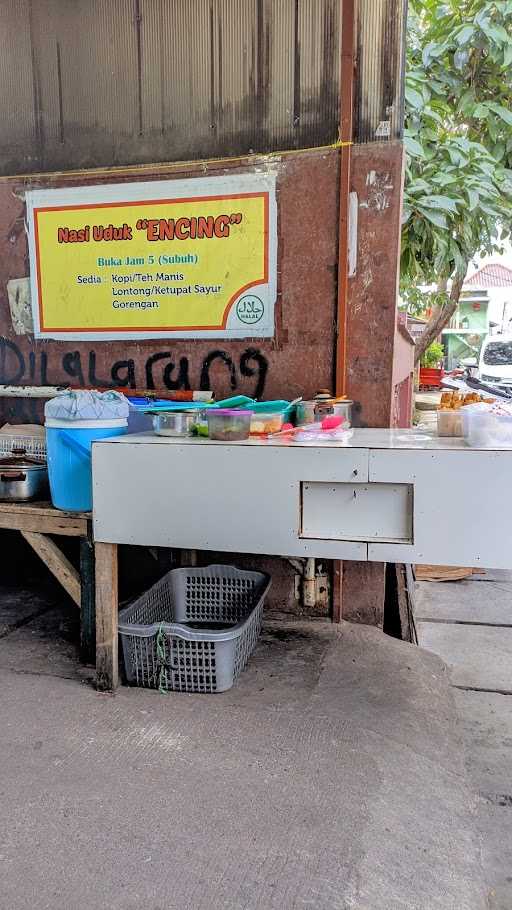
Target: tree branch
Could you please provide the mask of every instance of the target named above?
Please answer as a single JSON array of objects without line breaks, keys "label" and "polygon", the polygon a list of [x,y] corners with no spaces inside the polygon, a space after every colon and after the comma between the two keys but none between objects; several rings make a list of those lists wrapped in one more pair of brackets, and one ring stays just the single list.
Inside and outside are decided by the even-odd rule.
[{"label": "tree branch", "polygon": [[448,323],[457,308],[463,284],[466,278],[468,265],[463,275],[457,275],[453,280],[448,301],[442,305],[438,311],[434,313],[416,344],[415,353],[415,365],[417,365],[426,350],[430,345],[437,338]]}]

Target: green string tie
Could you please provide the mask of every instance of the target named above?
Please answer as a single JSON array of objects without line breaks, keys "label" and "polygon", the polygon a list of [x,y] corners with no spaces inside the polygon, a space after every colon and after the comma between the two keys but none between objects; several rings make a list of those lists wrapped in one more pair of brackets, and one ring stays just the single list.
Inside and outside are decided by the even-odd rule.
[{"label": "green string tie", "polygon": [[163,627],[164,623],[161,623],[158,630],[156,642],[157,661],[159,666],[158,679],[158,690],[160,694],[168,694],[168,684],[166,670],[166,638]]}]

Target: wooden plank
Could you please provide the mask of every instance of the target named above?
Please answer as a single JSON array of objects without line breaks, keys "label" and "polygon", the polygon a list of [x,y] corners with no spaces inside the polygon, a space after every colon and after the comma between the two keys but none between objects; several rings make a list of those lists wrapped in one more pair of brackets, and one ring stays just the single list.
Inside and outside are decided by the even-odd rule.
[{"label": "wooden plank", "polygon": [[21,512],[27,514],[45,515],[49,517],[57,515],[62,518],[69,518],[73,520],[79,519],[87,519],[91,518],[91,512],[70,512],[54,508],[50,502],[28,501],[30,502],[0,502],[0,512],[5,512],[10,513]]},{"label": "wooden plank", "polygon": [[386,579],[386,567],[382,564],[374,564],[365,562],[343,561],[343,585],[342,589],[343,601],[342,605],[343,619],[352,622],[376,626],[382,629],[384,620],[385,585]]},{"label": "wooden plank", "polygon": [[44,534],[25,531],[21,531],[22,535],[69,594],[76,604],[80,608],[81,596],[80,575],[53,541]]},{"label": "wooden plank", "polygon": [[95,543],[96,579],[96,685],[99,690],[108,691],[116,688],[119,682],[118,667],[118,557],[117,544],[105,543]]},{"label": "wooden plank", "polygon": [[482,570],[475,570],[470,567],[460,567],[433,565],[425,565],[416,565],[415,573],[418,581],[424,581],[437,582],[462,580],[472,576],[472,574]]},{"label": "wooden plank", "polygon": [[94,544],[90,536],[80,538],[80,567],[81,591],[80,638],[80,648],[82,661],[87,664],[95,664],[95,640],[96,636],[95,603],[94,551]]},{"label": "wooden plank", "polygon": [[87,535],[87,520],[79,518],[74,519],[62,518],[56,512],[52,517],[40,516],[33,514],[24,514],[20,512],[6,513],[0,512],[0,528],[25,532],[52,534],[62,536],[82,537]]}]

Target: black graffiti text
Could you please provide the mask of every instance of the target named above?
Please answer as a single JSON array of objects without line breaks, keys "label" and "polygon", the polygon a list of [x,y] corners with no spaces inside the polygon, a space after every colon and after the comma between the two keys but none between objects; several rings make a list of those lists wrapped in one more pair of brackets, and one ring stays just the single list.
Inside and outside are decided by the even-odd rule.
[{"label": "black graffiti text", "polygon": [[232,393],[241,390],[252,397],[261,398],[264,393],[269,365],[266,356],[257,348],[248,347],[239,356],[233,357],[228,351],[218,348],[213,349],[198,363],[188,355],[177,357],[170,351],[160,351],[150,354],[143,363],[132,358],[114,360],[108,368],[100,369],[96,350],[87,351],[69,350],[53,356],[50,366],[48,352],[40,349],[24,354],[15,342],[6,338],[0,338],[0,385],[15,385],[70,386],[76,388],[127,388],[131,390],[143,389],[192,390],[214,390],[217,384],[227,385]]}]

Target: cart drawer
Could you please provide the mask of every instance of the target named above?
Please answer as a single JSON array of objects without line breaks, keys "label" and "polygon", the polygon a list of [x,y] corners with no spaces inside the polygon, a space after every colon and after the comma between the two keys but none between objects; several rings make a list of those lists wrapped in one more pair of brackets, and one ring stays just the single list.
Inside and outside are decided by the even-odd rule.
[{"label": "cart drawer", "polygon": [[413,485],[397,483],[346,483],[304,482],[302,486],[302,512],[301,537],[329,540],[350,540],[413,543]]}]

